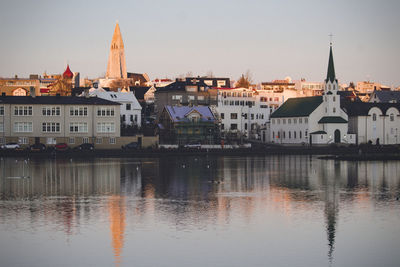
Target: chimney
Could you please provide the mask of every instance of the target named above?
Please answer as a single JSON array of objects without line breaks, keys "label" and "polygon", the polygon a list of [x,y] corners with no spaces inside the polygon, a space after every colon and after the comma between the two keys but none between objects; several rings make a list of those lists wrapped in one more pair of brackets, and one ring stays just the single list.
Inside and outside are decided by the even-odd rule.
[{"label": "chimney", "polygon": [[30,89],[30,94],[32,98],[35,98],[36,96],[35,87],[31,86]]}]

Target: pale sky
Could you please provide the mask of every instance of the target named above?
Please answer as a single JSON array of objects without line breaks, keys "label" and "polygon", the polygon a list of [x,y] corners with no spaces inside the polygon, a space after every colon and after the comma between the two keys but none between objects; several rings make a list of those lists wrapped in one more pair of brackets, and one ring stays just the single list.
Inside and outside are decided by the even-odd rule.
[{"label": "pale sky", "polygon": [[323,81],[326,75],[329,50],[329,34],[333,33],[333,44],[336,75],[341,83],[365,80],[377,81],[390,86],[400,86],[399,50],[400,36],[400,0],[377,1],[363,0],[311,0],[307,1],[273,0],[254,1],[214,0],[192,1],[188,0],[120,1],[103,0],[89,1],[36,1],[0,0],[0,77],[26,77],[31,73],[61,73],[69,62],[72,71],[79,71],[82,77],[96,78],[105,74],[110,44],[116,21],[119,21],[124,43],[128,72],[148,73],[151,79],[167,77],[171,78],[191,72],[195,75],[203,75],[212,70],[214,76],[236,79],[249,69],[255,82],[271,81],[289,76],[293,79],[305,78],[311,81]]}]

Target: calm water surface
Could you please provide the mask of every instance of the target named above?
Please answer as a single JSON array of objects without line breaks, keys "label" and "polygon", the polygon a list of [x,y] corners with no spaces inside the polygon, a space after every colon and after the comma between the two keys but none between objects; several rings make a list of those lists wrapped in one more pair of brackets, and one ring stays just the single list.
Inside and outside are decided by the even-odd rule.
[{"label": "calm water surface", "polygon": [[400,266],[400,162],[347,162],[325,161],[310,156],[273,156],[269,157],[181,157],[146,159],[98,159],[87,161],[2,158],[0,164],[0,266]]}]

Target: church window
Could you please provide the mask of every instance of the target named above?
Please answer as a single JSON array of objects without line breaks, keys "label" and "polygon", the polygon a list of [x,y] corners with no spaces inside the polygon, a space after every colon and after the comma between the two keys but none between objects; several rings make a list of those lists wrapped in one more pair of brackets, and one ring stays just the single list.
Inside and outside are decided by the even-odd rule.
[{"label": "church window", "polygon": [[289,139],[291,139],[291,131],[289,131],[288,134],[289,135]]},{"label": "church window", "polygon": [[390,121],[394,121],[394,114],[390,114]]},{"label": "church window", "polygon": [[337,101],[336,100],[336,97],[334,95],[333,97],[333,102]]},{"label": "church window", "polygon": [[305,130],[305,132],[304,137],[307,138],[308,134],[308,130]]},{"label": "church window", "polygon": [[286,137],[285,131],[283,131],[283,139],[287,138]]},{"label": "church window", "polygon": [[373,113],[372,116],[372,120],[375,121],[376,121],[377,118],[375,113]]},{"label": "church window", "polygon": [[308,123],[308,118],[305,118],[305,123]]},{"label": "church window", "polygon": [[333,111],[333,113],[336,113],[336,108],[334,106]]},{"label": "church window", "polygon": [[301,140],[302,136],[302,131],[299,131],[299,137]]},{"label": "church window", "polygon": [[298,138],[296,136],[296,131],[294,131],[294,139]]}]

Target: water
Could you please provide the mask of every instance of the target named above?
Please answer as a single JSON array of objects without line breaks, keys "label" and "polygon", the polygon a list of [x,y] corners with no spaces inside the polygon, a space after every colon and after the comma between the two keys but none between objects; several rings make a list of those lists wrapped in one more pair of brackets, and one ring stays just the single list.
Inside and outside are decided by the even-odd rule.
[{"label": "water", "polygon": [[307,156],[272,156],[268,157],[182,157],[147,159],[96,159],[87,161],[2,158],[0,164],[0,266],[400,266],[400,196],[400,162],[346,162],[326,161]]}]

